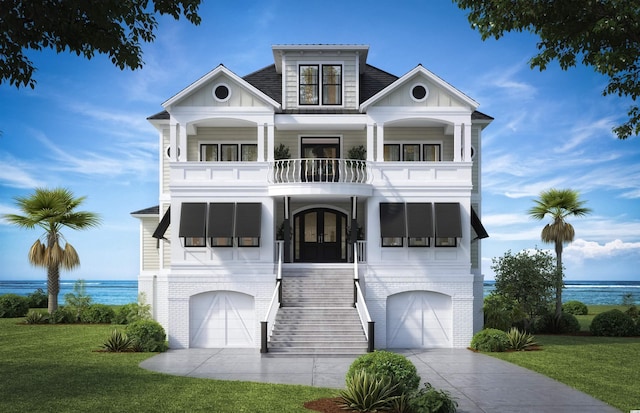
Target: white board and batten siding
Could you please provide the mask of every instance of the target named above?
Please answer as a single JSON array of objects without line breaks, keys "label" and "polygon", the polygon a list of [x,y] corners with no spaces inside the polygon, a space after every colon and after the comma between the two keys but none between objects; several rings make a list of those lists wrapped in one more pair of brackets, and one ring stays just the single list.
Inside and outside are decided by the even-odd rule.
[{"label": "white board and batten siding", "polygon": [[386,324],[387,348],[452,348],[453,321],[451,296],[429,291],[410,291],[392,295],[387,298],[387,317]]},{"label": "white board and batten siding", "polygon": [[255,308],[254,297],[242,293],[230,291],[211,291],[191,296],[189,306],[189,348],[255,347],[256,340],[254,336],[255,326]]}]

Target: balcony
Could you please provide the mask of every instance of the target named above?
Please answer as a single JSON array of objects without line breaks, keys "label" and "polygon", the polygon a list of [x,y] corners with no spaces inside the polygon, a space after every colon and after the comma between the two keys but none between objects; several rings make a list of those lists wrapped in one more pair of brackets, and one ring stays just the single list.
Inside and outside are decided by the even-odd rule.
[{"label": "balcony", "polygon": [[170,185],[172,189],[228,189],[267,190],[271,196],[285,195],[326,194],[362,196],[370,196],[373,188],[449,188],[470,189],[472,185],[472,162],[373,162],[361,160],[320,158],[278,160],[273,162],[171,162],[170,167]]},{"label": "balcony", "polygon": [[268,183],[274,184],[315,183],[337,183],[360,184],[370,184],[372,176],[367,167],[367,162],[362,160],[338,159],[327,159],[310,158],[308,159],[294,159],[278,160],[270,164],[270,170],[268,176]]}]

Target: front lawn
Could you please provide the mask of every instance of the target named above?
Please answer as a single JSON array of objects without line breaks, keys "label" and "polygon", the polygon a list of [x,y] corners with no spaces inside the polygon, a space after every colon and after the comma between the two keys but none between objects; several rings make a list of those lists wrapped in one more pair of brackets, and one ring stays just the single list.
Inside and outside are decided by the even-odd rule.
[{"label": "front lawn", "polygon": [[301,386],[211,380],[172,376],[146,371],[137,365],[153,353],[104,353],[96,351],[115,327],[108,325],[17,325],[22,319],[0,319],[0,412],[176,412],[214,412],[218,413],[257,412],[285,412],[300,413],[309,411],[302,406],[304,402],[324,397],[335,396],[335,390]]},{"label": "front lawn", "polygon": [[640,338],[622,338],[579,336],[536,336],[537,341],[543,345],[543,349],[539,351],[499,353],[486,353],[493,356],[540,373],[564,383],[601,400],[625,412],[635,409],[640,409],[640,350]]}]

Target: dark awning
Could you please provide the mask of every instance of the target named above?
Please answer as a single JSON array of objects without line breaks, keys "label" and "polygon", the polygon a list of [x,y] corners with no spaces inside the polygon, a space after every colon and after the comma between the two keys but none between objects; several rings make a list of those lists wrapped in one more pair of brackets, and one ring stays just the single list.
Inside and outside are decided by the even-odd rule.
[{"label": "dark awning", "polygon": [[179,233],[179,237],[205,237],[206,221],[206,203],[182,203]]},{"label": "dark awning", "polygon": [[208,226],[208,237],[213,238],[221,237],[230,238],[234,236],[234,219],[235,203],[209,203]]},{"label": "dark awning", "polygon": [[482,224],[473,207],[471,209],[471,225],[474,230],[477,236],[473,239],[481,239],[489,237],[488,233],[487,232]]},{"label": "dark awning", "polygon": [[435,215],[435,236],[439,238],[457,238],[462,237],[461,215],[460,210],[460,203],[435,203],[434,209]]},{"label": "dark awning", "polygon": [[407,225],[407,236],[413,238],[434,237],[433,216],[433,209],[431,203],[406,203]]},{"label": "dark awning", "polygon": [[152,236],[153,237],[160,240],[160,239],[164,239],[164,235],[170,224],[170,206],[166,211],[157,227],[156,228]]},{"label": "dark awning", "polygon": [[380,220],[381,236],[382,238],[405,237],[406,233],[405,224],[406,223],[405,216],[405,203],[380,203]]},{"label": "dark awning", "polygon": [[262,203],[238,203],[236,206],[236,220],[235,237],[261,237],[261,213]]}]

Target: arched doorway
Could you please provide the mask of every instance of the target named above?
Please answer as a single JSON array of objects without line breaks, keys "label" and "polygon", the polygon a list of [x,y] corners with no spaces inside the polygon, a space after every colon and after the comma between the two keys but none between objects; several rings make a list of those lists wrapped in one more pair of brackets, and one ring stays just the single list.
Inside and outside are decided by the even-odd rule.
[{"label": "arched doorway", "polygon": [[315,208],[300,212],[294,216],[294,261],[299,262],[347,262],[347,257],[347,227],[347,215],[339,211],[327,208]]}]

